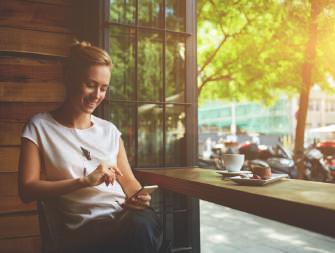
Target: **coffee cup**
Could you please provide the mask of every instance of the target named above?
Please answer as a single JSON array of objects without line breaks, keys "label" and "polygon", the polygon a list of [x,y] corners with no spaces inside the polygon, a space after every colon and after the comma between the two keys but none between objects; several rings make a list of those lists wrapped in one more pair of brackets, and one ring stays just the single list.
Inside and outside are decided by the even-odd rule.
[{"label": "coffee cup", "polygon": [[229,172],[236,172],[240,171],[243,165],[244,161],[244,154],[224,154],[223,156],[224,166],[228,171]]}]

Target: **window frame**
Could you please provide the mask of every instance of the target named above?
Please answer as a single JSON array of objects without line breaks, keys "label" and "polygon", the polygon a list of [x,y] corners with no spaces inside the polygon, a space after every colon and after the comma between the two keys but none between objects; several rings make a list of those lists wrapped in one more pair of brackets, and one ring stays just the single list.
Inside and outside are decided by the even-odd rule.
[{"label": "window frame", "polygon": [[[165,67],[164,65],[163,78],[163,100],[159,101],[144,101],[138,99],[138,85],[135,86],[135,100],[117,99],[111,99],[104,102],[99,111],[98,114],[103,114],[104,106],[110,103],[126,103],[139,105],[145,103],[151,103],[157,105],[161,105],[163,108],[163,141],[162,146],[163,150],[161,160],[163,164],[154,167],[165,167],[166,161],[165,159],[166,155],[166,131],[167,129],[165,120],[166,112],[165,105],[171,104],[179,106],[185,106],[186,110],[186,116],[185,123],[186,131],[185,135],[186,139],[186,153],[185,166],[181,167],[189,167],[197,165],[198,150],[197,146],[198,142],[197,111],[197,92],[196,85],[197,81],[196,74],[197,65],[196,58],[196,1],[192,0],[185,0],[186,3],[185,32],[178,32],[165,29],[165,18],[163,28],[148,27],[139,25],[137,19],[134,25],[125,24],[121,24],[109,21],[109,17],[110,1],[106,0],[102,1],[99,1],[99,27],[97,44],[105,49],[109,48],[109,30],[112,25],[123,27],[135,27],[138,29],[142,29],[156,31],[163,33],[163,62],[165,62],[165,48],[167,44],[167,33],[174,33],[185,37],[185,73],[185,98],[184,102],[167,102],[165,99],[166,82],[165,73]],[[134,167],[139,169],[138,160],[138,135],[136,130],[135,133],[135,162]],[[138,115],[136,115],[135,124],[135,129],[138,129]],[[135,72],[137,72],[136,66],[137,64],[137,55],[135,55]],[[135,38],[136,44],[138,41],[138,33],[136,30]],[[137,74],[135,74],[135,83],[137,83]],[[138,0],[136,1],[136,7],[138,7]],[[163,4],[165,4],[167,0],[163,0]]]},{"label": "window frame", "polygon": [[[185,92],[186,120],[186,163],[185,167],[192,167],[197,166],[198,154],[198,137],[197,92],[197,85],[196,37],[196,0],[186,0],[186,21],[185,32],[189,35],[186,39],[186,50],[185,54],[186,58]],[[85,40],[89,41],[93,44],[108,50],[109,44],[109,37],[107,32],[108,26],[109,4],[109,0],[96,1],[86,0],[76,2],[83,7],[77,9],[74,18],[74,32],[79,40]],[[178,202],[178,197],[184,197],[187,201],[187,225],[182,233],[187,234],[188,242],[190,247],[182,248],[175,248],[180,252],[185,252],[200,253],[200,228],[199,199],[189,198],[182,196],[176,196],[173,201]],[[163,191],[160,200],[162,208],[164,232],[169,222],[167,215],[172,212],[167,204],[168,202],[167,197],[171,193]],[[96,110],[95,114],[100,115],[104,115],[104,103]],[[156,169],[165,168],[163,167],[156,167]],[[138,141],[136,134],[136,146]],[[166,232],[163,237],[166,238]],[[175,229],[172,233],[176,233]],[[177,212],[172,210],[173,213]]]}]

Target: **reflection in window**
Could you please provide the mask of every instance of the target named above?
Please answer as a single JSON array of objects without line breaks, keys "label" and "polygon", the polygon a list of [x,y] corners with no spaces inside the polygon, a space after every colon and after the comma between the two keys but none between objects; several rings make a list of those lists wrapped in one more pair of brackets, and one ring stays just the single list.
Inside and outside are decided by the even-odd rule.
[{"label": "reflection in window", "polygon": [[130,23],[135,23],[135,14],[136,6],[135,1],[137,0],[110,0],[110,21],[114,22],[127,24]]},{"label": "reflection in window", "polygon": [[185,38],[179,38],[174,35],[169,34],[167,37],[166,58],[166,101],[171,102],[184,102],[185,78]]},{"label": "reflection in window", "polygon": [[135,165],[135,125],[136,111],[136,107],[128,104],[120,103],[110,103],[109,106],[104,107],[104,113],[105,119],[110,121],[118,127],[122,134],[122,139],[124,142],[130,164],[133,166]]},{"label": "reflection in window", "polygon": [[142,33],[139,40],[138,45],[138,74],[139,96],[140,100],[153,101],[162,101],[163,76],[163,48],[162,39],[160,35],[156,33]]},{"label": "reflection in window", "polygon": [[110,90],[110,98],[114,98],[127,99],[134,98],[135,70],[135,61],[134,57],[135,43],[134,35],[132,30],[128,28],[113,26],[110,31],[110,44],[109,51],[112,58],[113,63],[111,83]]},{"label": "reflection in window", "polygon": [[162,29],[163,23],[163,13],[162,9],[163,5],[163,0],[141,0],[139,1],[139,5],[138,14],[139,24],[143,26],[156,27],[161,27]]},{"label": "reflection in window", "polygon": [[179,31],[185,31],[185,21],[186,1],[184,0],[166,0],[166,12],[165,10],[166,16],[166,27],[168,30]]},{"label": "reflection in window", "polygon": [[[140,167],[167,166],[181,166],[186,164],[185,141],[186,107],[179,103],[185,103],[186,77],[186,35],[178,32],[185,32],[186,26],[186,0],[110,0],[109,22],[109,51],[112,57],[113,66],[107,113],[111,120],[122,129],[123,136],[132,156],[136,153],[136,166]],[[127,100],[127,103],[123,102],[124,109],[114,100]],[[127,107],[131,101],[133,106]],[[137,138],[137,143],[135,148],[135,138]],[[156,102],[163,102],[157,106]],[[152,28],[161,28],[161,31]]]},{"label": "reflection in window", "polygon": [[166,155],[165,157],[167,166],[184,166],[186,163],[186,148],[185,133],[186,135],[185,121],[186,115],[184,106],[170,105],[166,105]]},{"label": "reflection in window", "polygon": [[160,166],[162,165],[163,129],[163,114],[162,107],[158,105],[152,104],[143,104],[138,107],[138,127],[139,125],[138,134],[138,165],[141,167],[147,167]]}]

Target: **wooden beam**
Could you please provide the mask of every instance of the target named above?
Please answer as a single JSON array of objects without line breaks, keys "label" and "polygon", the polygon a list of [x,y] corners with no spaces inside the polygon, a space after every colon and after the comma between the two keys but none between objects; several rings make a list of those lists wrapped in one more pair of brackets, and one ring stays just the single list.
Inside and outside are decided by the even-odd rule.
[{"label": "wooden beam", "polygon": [[36,58],[28,57],[6,56],[0,56],[0,82],[18,82],[25,83],[48,82],[56,82],[60,83],[63,82],[63,77],[62,68],[63,66],[61,61],[56,59],[46,59],[45,57],[41,58],[35,57]]},{"label": "wooden beam", "polygon": [[14,214],[10,215],[1,215],[0,218],[0,239],[7,239],[15,237],[25,237],[38,236],[39,234],[39,227],[38,218],[36,214]]},{"label": "wooden beam", "polygon": [[37,113],[42,112],[54,110],[56,108],[62,103],[58,102],[40,102],[36,103],[26,102],[0,102],[0,121],[20,122],[24,123],[24,122],[28,121],[31,117]]},{"label": "wooden beam", "polygon": [[18,196],[1,196],[0,194],[0,215],[5,213],[18,212],[25,212],[36,211],[37,207],[36,206],[36,202],[32,202],[28,204],[23,203]]},{"label": "wooden beam", "polygon": [[41,241],[40,237],[36,236],[33,237],[19,238],[6,239],[0,240],[0,252],[15,253],[40,253],[41,251]]},{"label": "wooden beam", "polygon": [[73,36],[68,34],[56,33],[45,32],[5,27],[0,27],[0,51],[15,52],[30,53],[42,55],[56,56],[63,57],[67,56],[69,48],[73,40]]},{"label": "wooden beam", "polygon": [[75,4],[76,0],[28,0],[29,2],[44,3],[52,5],[58,5],[73,6]]},{"label": "wooden beam", "polygon": [[2,82],[0,85],[0,102],[62,102],[65,97],[65,88],[63,84],[58,82],[40,83],[20,83]]},{"label": "wooden beam", "polygon": [[72,7],[63,5],[52,5],[44,3],[34,2],[36,3],[14,0],[9,1],[3,1],[0,6],[0,22],[1,26],[4,26],[16,28],[30,29],[33,30],[54,32],[73,33],[69,28],[73,27],[72,21],[73,13],[74,11]]},{"label": "wooden beam", "polygon": [[23,123],[11,122],[7,122],[1,121],[0,124],[0,146],[16,146],[21,144],[21,133],[24,125]]},{"label": "wooden beam", "polygon": [[19,159],[20,147],[1,147],[0,145],[0,162],[1,160],[0,167],[0,172],[17,172],[18,170],[18,163]]},{"label": "wooden beam", "polygon": [[11,173],[4,172],[0,173],[0,196],[4,197],[7,196],[18,196],[18,173]]}]

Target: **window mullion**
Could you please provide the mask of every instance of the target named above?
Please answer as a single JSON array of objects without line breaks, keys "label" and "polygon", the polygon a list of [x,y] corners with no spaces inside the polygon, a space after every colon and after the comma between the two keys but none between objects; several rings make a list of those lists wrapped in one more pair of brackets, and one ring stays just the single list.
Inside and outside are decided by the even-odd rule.
[{"label": "window mullion", "polygon": [[166,129],[166,103],[165,105],[166,99],[166,23],[165,14],[166,0],[163,0],[162,13],[162,19],[164,31],[163,34],[163,60],[162,58],[163,64],[162,63],[163,72],[163,76],[162,74],[163,82],[162,93],[162,97],[161,101],[163,101],[164,102],[163,107],[163,138],[162,157],[162,162],[164,167],[166,163],[166,134],[167,127]]},{"label": "window mullion", "polygon": [[[138,93],[139,89],[138,88],[138,26],[138,9],[139,5],[138,0],[136,0],[135,17],[135,50],[134,54],[135,68],[134,72],[135,76],[135,100],[138,101],[139,94]],[[135,123],[135,167],[138,167],[138,135],[139,135],[138,131],[139,127],[139,123],[138,114],[139,114],[138,109],[139,104],[137,102],[136,104]]]}]

